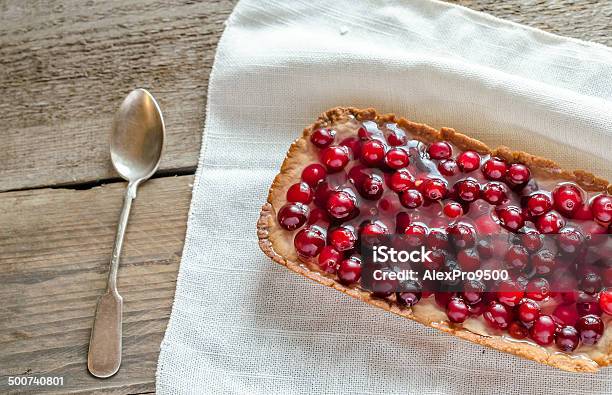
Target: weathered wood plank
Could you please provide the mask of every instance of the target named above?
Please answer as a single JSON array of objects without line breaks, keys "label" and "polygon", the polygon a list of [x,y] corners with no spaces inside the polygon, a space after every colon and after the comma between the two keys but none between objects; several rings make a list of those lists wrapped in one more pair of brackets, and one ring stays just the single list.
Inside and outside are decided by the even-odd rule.
[{"label": "weathered wood plank", "polygon": [[116,183],[87,190],[46,189],[1,193],[0,198],[0,331],[0,393],[7,393],[7,376],[27,374],[36,376],[45,374],[65,376],[65,387],[56,389],[62,393],[100,389],[132,393],[153,390],[159,348],[170,312],[184,237],[193,176],[157,178],[142,185],[134,205],[127,233],[119,275],[119,289],[124,299],[123,364],[118,374],[107,380],[99,380],[87,374],[86,359],[89,338],[97,299],[104,290],[111,251],[125,184]]},{"label": "weathered wood plank", "polygon": [[[124,95],[135,86],[149,87],[159,100],[167,121],[168,133],[167,148],[160,170],[167,173],[195,170],[199,150],[208,78],[216,45],[226,17],[237,0],[182,1],[140,0],[127,3],[121,0],[84,2],[78,0],[30,2],[8,0],[0,4],[0,115],[3,121],[0,133],[3,146],[0,156],[0,191],[63,184],[72,184],[116,177],[110,165],[107,146],[112,116]],[[612,2],[592,0],[576,2],[571,0],[535,1],[455,0],[460,4],[498,16],[557,33],[612,45]]]},{"label": "weathered wood plank", "polygon": [[[159,99],[168,124],[168,145],[161,171],[194,170],[199,148],[208,75],[222,24],[236,0],[213,0],[204,2],[147,0],[131,1],[56,1],[24,2],[9,0],[0,2],[0,138],[0,191],[113,178],[106,147],[113,112],[126,92],[135,86],[148,87]],[[57,392],[139,393],[153,391],[158,351],[169,314],[184,235],[192,176],[153,180],[143,186],[132,215],[119,281],[125,300],[124,362],[119,374],[108,380],[97,380],[87,373],[85,364],[88,339],[97,297],[102,292],[124,184],[115,184],[83,191],[58,189],[4,193],[0,195],[0,317],[0,393],[6,393],[6,375],[43,374],[66,375],[66,386]],[[468,7],[560,34],[612,45],[612,3],[605,1],[456,0]]]},{"label": "weathered wood plank", "polygon": [[182,1],[148,0],[130,1],[82,1],[78,0],[29,2],[11,0],[0,4],[0,116],[2,120],[0,162],[0,191],[89,181],[117,177],[109,162],[108,146],[112,117],[124,96],[135,87],[148,87],[159,101],[165,117],[168,132],[166,149],[160,169],[167,172],[195,169],[200,145],[208,80],[217,42],[226,18],[237,0]]},{"label": "weathered wood plank", "polygon": [[612,3],[608,0],[508,0],[501,1],[496,0],[450,0],[450,2],[459,4],[475,10],[485,12],[501,18],[524,24],[553,33],[583,40],[597,42],[605,45],[612,46]]}]

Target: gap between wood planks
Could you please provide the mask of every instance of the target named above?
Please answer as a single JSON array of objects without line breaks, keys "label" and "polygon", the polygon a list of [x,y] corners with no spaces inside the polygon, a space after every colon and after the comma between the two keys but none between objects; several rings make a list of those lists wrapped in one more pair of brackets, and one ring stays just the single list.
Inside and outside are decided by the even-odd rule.
[{"label": "gap between wood planks", "polygon": [[[34,190],[49,189],[85,190],[88,190],[97,187],[120,182],[128,182],[120,177],[112,177],[92,181],[80,182],[61,184],[42,186],[28,187],[11,189],[0,192],[1,197],[2,193]],[[148,179],[155,179],[191,175],[195,175],[196,168],[192,167],[186,168],[160,170]]]}]

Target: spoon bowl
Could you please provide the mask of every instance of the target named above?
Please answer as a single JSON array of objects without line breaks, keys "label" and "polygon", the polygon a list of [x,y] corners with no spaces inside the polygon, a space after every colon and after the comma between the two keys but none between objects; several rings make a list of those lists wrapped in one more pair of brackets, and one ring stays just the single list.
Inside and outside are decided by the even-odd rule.
[{"label": "spoon bowl", "polygon": [[130,182],[138,182],[147,179],[154,174],[159,165],[165,136],[165,127],[158,104],[152,95],[144,89],[135,89],[125,98],[116,114],[113,126],[110,149],[112,164],[121,177]]}]

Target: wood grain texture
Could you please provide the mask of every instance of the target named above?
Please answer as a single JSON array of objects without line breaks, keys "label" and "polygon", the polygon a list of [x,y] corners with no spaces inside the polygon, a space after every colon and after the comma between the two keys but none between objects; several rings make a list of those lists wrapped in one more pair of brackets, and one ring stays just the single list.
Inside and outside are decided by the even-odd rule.
[{"label": "wood grain texture", "polygon": [[87,190],[45,189],[1,193],[0,200],[0,338],[0,393],[7,393],[7,376],[22,375],[59,375],[65,377],[65,387],[55,389],[62,393],[92,389],[117,390],[124,392],[153,391],[159,348],[170,312],[186,226],[192,180],[192,175],[151,180],[142,186],[134,203],[119,271],[119,290],[124,299],[123,362],[118,375],[106,380],[97,379],[87,373],[86,361],[89,338],[98,297],[103,294],[125,183],[116,183]]},{"label": "wood grain texture", "polygon": [[199,152],[208,80],[216,46],[225,21],[236,0],[178,1],[128,1],[119,0],[87,1],[77,0],[26,2],[10,0],[0,4],[0,105],[2,153],[0,157],[0,191],[63,184],[70,184],[117,177],[110,164],[108,148],[112,116],[127,93],[135,87],[148,88],[158,100],[165,117],[167,132],[166,150],[159,169],[163,172],[194,171]]},{"label": "wood grain texture", "polygon": [[[237,0],[159,0],[41,1],[0,0],[0,191],[92,182],[117,178],[110,165],[107,147],[112,115],[126,93],[136,86],[148,87],[160,101],[169,133],[161,173],[194,172],[199,151],[208,77],[224,21]],[[193,176],[155,179],[143,185],[132,213],[118,281],[124,298],[124,360],[119,374],[108,380],[94,379],[86,371],[86,352],[97,298],[103,289],[125,183],[116,183],[88,190],[46,189],[0,193],[0,383],[0,393],[7,393],[7,375],[65,375],[67,385],[48,392],[152,393],[159,347],[169,315],[184,236]],[[454,0],[453,2],[503,18],[567,36],[612,45],[612,2],[591,0]]]},{"label": "wood grain texture", "polygon": [[450,0],[450,2],[462,5],[475,10],[485,12],[498,17],[544,30],[553,33],[583,40],[597,42],[605,45],[612,46],[612,2],[607,0],[473,0]]},{"label": "wood grain texture", "polygon": [[[108,144],[112,115],[127,92],[137,86],[149,88],[159,100],[166,119],[168,134],[166,154],[159,169],[164,173],[195,171],[199,151],[207,85],[215,48],[225,19],[237,0],[180,1],[142,0],[126,2],[121,0],[83,1],[78,0],[27,2],[8,0],[0,4],[0,113],[3,121],[2,130],[3,153],[0,157],[0,191],[63,184],[75,184],[116,177],[109,163]],[[612,1],[456,0],[457,3],[504,18],[565,35],[612,45]]]}]

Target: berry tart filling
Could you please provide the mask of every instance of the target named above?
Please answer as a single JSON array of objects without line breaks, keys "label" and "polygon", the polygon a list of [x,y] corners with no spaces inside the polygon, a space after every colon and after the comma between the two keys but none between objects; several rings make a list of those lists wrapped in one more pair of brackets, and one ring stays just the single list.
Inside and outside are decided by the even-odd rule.
[{"label": "berry tart filling", "polygon": [[[377,117],[373,111],[335,109],[329,112],[294,144],[270,193],[271,219],[265,222],[265,237],[270,241],[276,255],[295,263],[310,277],[348,293],[355,292],[372,303],[470,340],[496,338],[495,347],[568,370],[594,371],[600,365],[609,365],[612,346],[612,237],[612,200],[607,182],[581,172],[569,173],[559,169],[552,162],[502,148],[492,151],[481,143],[447,129],[440,131],[390,116]],[[414,268],[447,272],[503,269],[508,275],[506,279],[438,280],[382,280],[364,288],[361,279],[364,269],[362,246],[366,239],[402,235],[402,240],[414,247],[425,246],[431,253],[431,259]],[[532,347],[545,351],[529,356]]]}]

